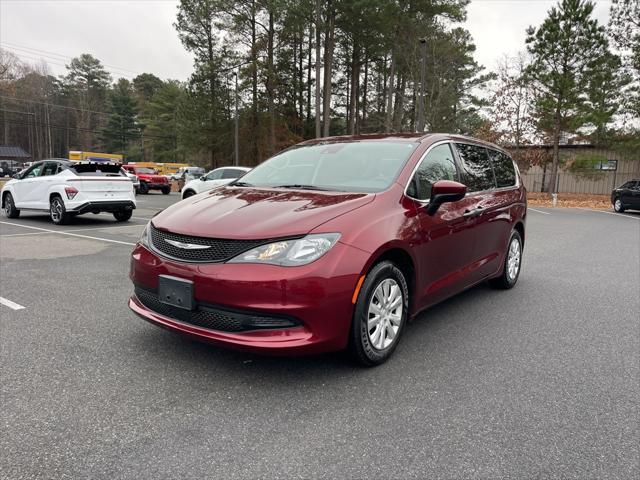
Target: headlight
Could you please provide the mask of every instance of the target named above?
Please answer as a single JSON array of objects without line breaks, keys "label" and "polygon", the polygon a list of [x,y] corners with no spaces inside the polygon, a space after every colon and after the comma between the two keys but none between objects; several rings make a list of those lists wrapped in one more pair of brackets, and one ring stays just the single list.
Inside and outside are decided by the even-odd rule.
[{"label": "headlight", "polygon": [[150,235],[150,227],[151,221],[149,221],[146,225],[139,239],[139,243],[147,247],[151,246],[150,245],[150,241],[149,237]]},{"label": "headlight", "polygon": [[280,241],[260,246],[250,250],[228,261],[228,263],[260,263],[284,266],[298,266],[310,263],[318,259],[334,246],[340,237],[340,233],[328,233],[324,234],[314,234],[298,239]]}]

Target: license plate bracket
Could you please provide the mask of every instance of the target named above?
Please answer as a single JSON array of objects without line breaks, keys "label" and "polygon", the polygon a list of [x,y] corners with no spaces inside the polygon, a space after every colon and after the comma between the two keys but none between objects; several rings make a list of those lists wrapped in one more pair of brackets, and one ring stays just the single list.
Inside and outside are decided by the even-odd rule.
[{"label": "license plate bracket", "polygon": [[193,293],[193,283],[192,281],[168,275],[159,275],[158,296],[159,302],[175,307],[187,310],[193,310],[194,306]]}]

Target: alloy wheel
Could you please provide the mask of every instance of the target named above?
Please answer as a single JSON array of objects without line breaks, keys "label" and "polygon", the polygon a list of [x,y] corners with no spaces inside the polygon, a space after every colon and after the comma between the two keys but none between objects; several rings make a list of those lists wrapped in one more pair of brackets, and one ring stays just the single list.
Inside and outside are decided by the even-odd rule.
[{"label": "alloy wheel", "polygon": [[367,328],[370,342],[375,349],[379,350],[383,350],[392,345],[396,338],[401,324],[403,312],[403,291],[394,279],[388,278],[382,281],[375,290],[370,301],[368,311]]},{"label": "alloy wheel", "polygon": [[5,212],[7,216],[10,216],[13,208],[12,198],[11,195],[7,195],[6,199],[5,200]]},{"label": "alloy wheel", "polygon": [[619,198],[615,200],[614,204],[614,208],[616,212],[620,212],[622,208],[622,204],[620,199]]},{"label": "alloy wheel", "polygon": [[57,198],[56,198],[52,201],[51,205],[51,209],[50,213],[51,217],[54,222],[59,222],[63,215],[63,206],[61,200]]},{"label": "alloy wheel", "polygon": [[521,247],[520,242],[518,238],[512,238],[509,248],[507,262],[507,275],[510,282],[513,282],[517,277],[519,271],[521,258]]}]

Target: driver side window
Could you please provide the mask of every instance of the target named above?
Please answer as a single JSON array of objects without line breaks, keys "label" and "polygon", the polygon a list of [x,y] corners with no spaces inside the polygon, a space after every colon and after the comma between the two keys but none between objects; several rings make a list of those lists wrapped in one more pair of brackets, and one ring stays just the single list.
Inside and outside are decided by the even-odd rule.
[{"label": "driver side window", "polygon": [[52,162],[47,162],[44,167],[44,169],[42,173],[42,176],[46,176],[55,175],[58,173],[58,163]]},{"label": "driver side window", "polygon": [[214,180],[221,179],[224,172],[223,168],[219,170],[216,170],[211,172],[206,176],[206,180]]},{"label": "driver side window", "polygon": [[458,175],[452,152],[449,144],[443,144],[437,146],[430,150],[428,154],[423,159],[410,182],[407,191],[407,195],[415,199],[422,201],[430,200],[432,184],[440,180],[457,180]]},{"label": "driver side window", "polygon": [[23,178],[34,178],[39,176],[42,169],[43,164],[39,164],[31,167],[26,173]]}]

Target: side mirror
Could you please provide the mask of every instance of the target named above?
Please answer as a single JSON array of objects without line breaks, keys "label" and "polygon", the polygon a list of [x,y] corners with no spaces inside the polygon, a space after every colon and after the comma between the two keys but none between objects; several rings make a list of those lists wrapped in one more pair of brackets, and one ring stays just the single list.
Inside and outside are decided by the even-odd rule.
[{"label": "side mirror", "polygon": [[466,185],[454,181],[444,180],[440,180],[433,184],[431,192],[431,198],[429,203],[426,208],[427,213],[430,215],[434,215],[443,203],[459,201],[465,197],[467,190]]},{"label": "side mirror", "polygon": [[206,180],[205,176],[202,176],[198,178],[202,181],[206,181]]}]

